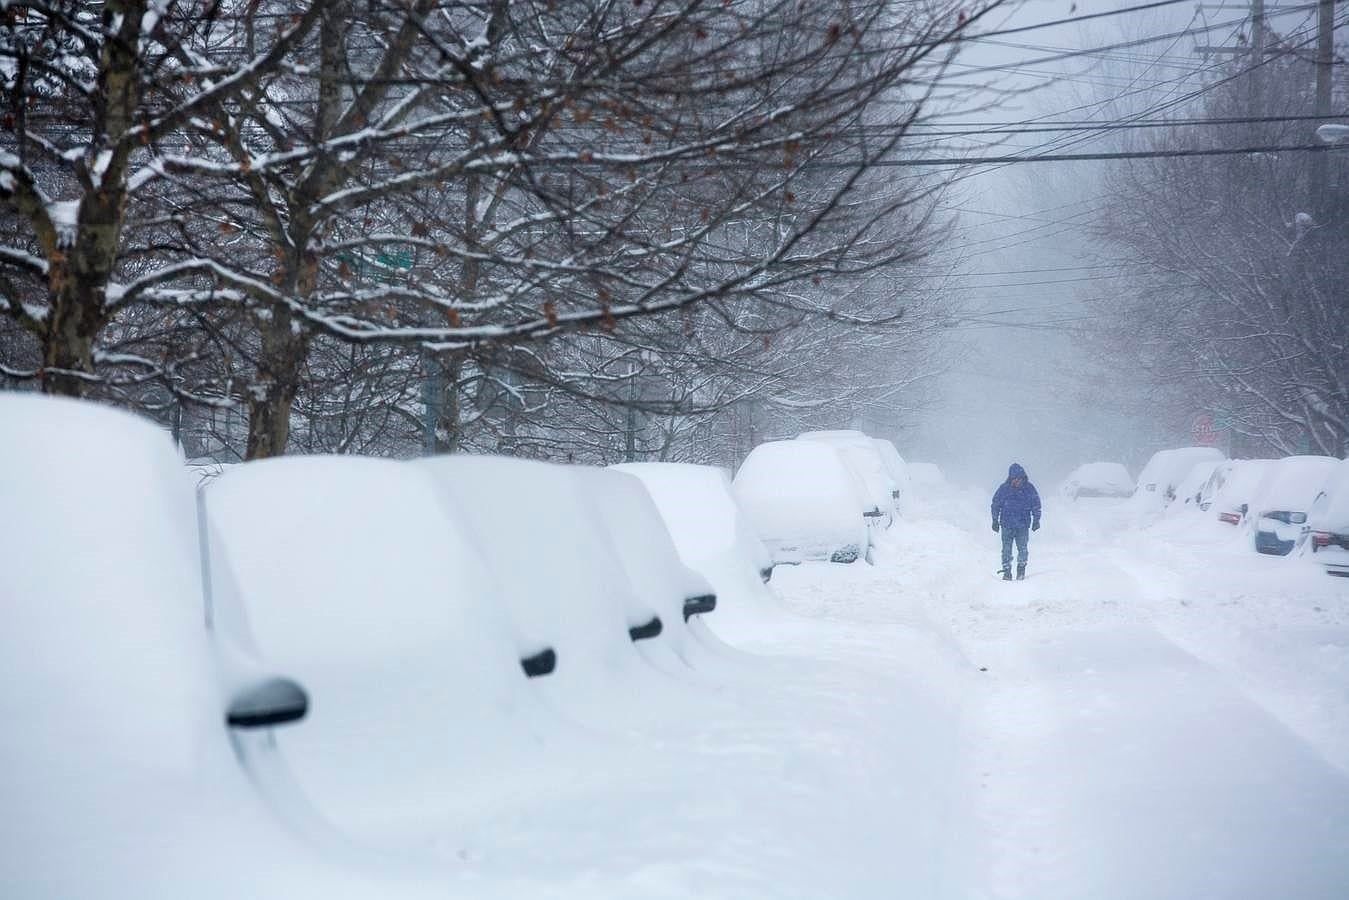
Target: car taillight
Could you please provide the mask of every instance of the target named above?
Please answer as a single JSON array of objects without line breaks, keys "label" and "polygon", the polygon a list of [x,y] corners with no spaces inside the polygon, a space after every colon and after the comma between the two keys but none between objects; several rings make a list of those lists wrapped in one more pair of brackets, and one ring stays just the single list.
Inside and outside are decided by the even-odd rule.
[{"label": "car taillight", "polygon": [[1218,515],[1219,520],[1227,524],[1236,525],[1240,523],[1240,515],[1232,512],[1223,512]]},{"label": "car taillight", "polygon": [[1311,541],[1314,548],[1328,547],[1331,542],[1331,534],[1324,532],[1313,532],[1311,536]]}]

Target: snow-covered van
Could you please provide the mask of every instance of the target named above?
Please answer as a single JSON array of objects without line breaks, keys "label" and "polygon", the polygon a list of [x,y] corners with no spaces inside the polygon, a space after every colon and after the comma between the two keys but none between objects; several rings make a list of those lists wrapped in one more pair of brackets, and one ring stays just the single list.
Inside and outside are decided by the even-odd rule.
[{"label": "snow-covered van", "polygon": [[783,440],[764,443],[752,450],[738,470],[733,483],[736,498],[776,564],[791,564],[814,560],[848,563],[867,556],[870,546],[868,519],[877,513],[833,444],[823,441]]},{"label": "snow-covered van", "polygon": [[1134,482],[1127,469],[1119,462],[1093,462],[1080,465],[1072,471],[1061,487],[1061,493],[1068,499],[1106,497],[1128,497],[1133,494],[1135,487]]}]

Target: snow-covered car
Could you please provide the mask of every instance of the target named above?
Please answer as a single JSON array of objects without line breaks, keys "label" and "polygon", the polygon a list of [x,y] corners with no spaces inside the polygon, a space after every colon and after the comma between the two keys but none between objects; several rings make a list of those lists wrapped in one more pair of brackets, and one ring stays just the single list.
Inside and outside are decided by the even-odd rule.
[{"label": "snow-covered car", "polygon": [[1118,462],[1092,462],[1080,465],[1073,470],[1062,485],[1061,492],[1067,499],[1074,500],[1081,498],[1120,498],[1132,496],[1134,489],[1134,483],[1126,468]]},{"label": "snow-covered car", "polygon": [[1307,535],[1308,514],[1317,496],[1321,493],[1340,460],[1323,456],[1293,456],[1280,459],[1274,463],[1271,478],[1259,496],[1254,519],[1254,548],[1261,553],[1271,555],[1289,555]]},{"label": "snow-covered car", "polygon": [[735,498],[730,480],[723,470],[710,466],[676,463],[623,463],[610,467],[639,479],[656,505],[682,562],[710,580],[718,600],[717,623],[778,612],[778,604],[764,583],[770,579],[774,561]]},{"label": "snow-covered car", "polygon": [[450,819],[454,795],[471,781],[500,774],[512,748],[528,745],[543,714],[528,677],[571,661],[517,626],[474,536],[458,516],[441,503],[429,473],[410,463],[352,456],[292,457],[238,465],[209,483],[202,495],[207,525],[212,593],[222,627],[246,636],[260,658],[295,674],[316,696],[309,720],[266,743],[242,743],[240,750],[256,769],[270,768],[267,779],[283,809],[293,795],[343,841],[375,851],[397,846],[399,835],[432,839],[421,823]]},{"label": "snow-covered car", "polygon": [[1208,512],[1216,498],[1222,490],[1238,461],[1230,460],[1225,460],[1215,465],[1209,477],[1199,491],[1197,498],[1197,507],[1204,512]]},{"label": "snow-covered car", "polygon": [[587,721],[599,711],[623,716],[640,707],[650,708],[649,695],[673,683],[658,674],[634,645],[632,631],[648,625],[661,614],[646,594],[632,583],[597,502],[588,495],[573,466],[494,456],[454,454],[417,460],[408,464],[431,472],[438,496],[474,535],[479,553],[501,588],[500,595],[510,618],[530,639],[556,648],[557,672],[535,682],[549,701]]},{"label": "snow-covered car", "polygon": [[1224,465],[1225,461],[1206,460],[1195,464],[1176,486],[1175,498],[1167,508],[1169,512],[1179,512],[1202,511],[1201,502],[1205,488],[1210,482],[1215,471],[1219,466]]},{"label": "snow-covered car", "polygon": [[1275,459],[1234,460],[1222,485],[1213,496],[1211,507],[1218,521],[1235,526],[1244,525],[1248,520],[1248,515],[1261,496],[1268,481],[1273,476]]},{"label": "snow-covered car", "polygon": [[706,562],[726,554],[731,554],[764,582],[770,580],[773,561],[767,549],[754,530],[735,498],[730,478],[724,470],[712,466],[678,463],[643,462],[617,464],[610,468],[637,477],[655,502],[677,551],[686,565],[701,571]]},{"label": "snow-covered car", "polygon": [[1328,574],[1349,577],[1349,460],[1341,460],[1328,478],[1322,490],[1314,501],[1309,516],[1309,539],[1307,544],[1311,552],[1311,559],[1325,568]]},{"label": "snow-covered car", "polygon": [[820,560],[847,564],[866,557],[871,546],[868,519],[881,514],[861,491],[855,476],[830,441],[783,440],[767,442],[753,449],[740,466],[733,483],[735,497],[776,564],[790,564]]},{"label": "snow-covered car", "polygon": [[655,611],[653,619],[630,626],[629,633],[641,651],[657,660],[662,654],[671,653],[691,666],[698,666],[700,648],[688,629],[688,620],[717,610],[718,598],[708,579],[682,562],[657,507],[639,479],[622,471],[586,466],[570,466],[571,475],[578,479],[582,493],[597,509],[620,563],[641,602]]},{"label": "snow-covered car", "polygon": [[852,430],[803,431],[796,440],[826,443],[834,447],[861,484],[865,497],[873,510],[880,513],[873,523],[888,527],[897,515],[900,487],[890,474],[881,453],[872,439],[863,432]]},{"label": "snow-covered car", "polygon": [[[203,898],[388,898],[414,895],[401,878],[376,883],[351,854],[334,858],[282,823],[236,748],[250,733],[263,740],[306,727],[309,699],[300,684],[256,663],[222,636],[203,588],[194,487],[168,433],[147,420],[94,403],[8,392],[0,395],[0,464],[11,476],[0,479],[0,507],[16,524],[0,543],[0,697],[4,734],[0,741],[0,792],[4,805],[0,893],[7,898]],[[98,477],[72,478],[71,473],[88,471],[90,447],[99,450]]]},{"label": "snow-covered car", "polygon": [[1181,480],[1199,463],[1207,461],[1219,462],[1225,458],[1222,452],[1213,447],[1186,447],[1161,450],[1154,453],[1138,477],[1135,490],[1130,501],[1135,510],[1142,513],[1153,513],[1161,511],[1174,500]]}]

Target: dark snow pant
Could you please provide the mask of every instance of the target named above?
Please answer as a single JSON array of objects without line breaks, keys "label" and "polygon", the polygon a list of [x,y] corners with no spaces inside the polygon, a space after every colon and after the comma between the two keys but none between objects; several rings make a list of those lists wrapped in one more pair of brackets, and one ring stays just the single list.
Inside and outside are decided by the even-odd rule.
[{"label": "dark snow pant", "polygon": [[1029,526],[1014,527],[1003,525],[1000,529],[1002,541],[1002,567],[1004,571],[1010,571],[1012,556],[1013,543],[1015,542],[1017,550],[1018,566],[1024,568],[1028,558],[1028,546]]}]

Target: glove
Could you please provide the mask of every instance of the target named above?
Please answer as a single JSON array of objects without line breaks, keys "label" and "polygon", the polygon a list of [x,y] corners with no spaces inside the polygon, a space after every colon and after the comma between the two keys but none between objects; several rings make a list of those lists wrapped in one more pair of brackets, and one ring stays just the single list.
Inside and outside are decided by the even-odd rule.
[{"label": "glove", "polygon": [[1031,531],[1038,531],[1040,527],[1040,520],[1036,520],[1032,522]]},{"label": "glove", "polygon": [[993,532],[999,532],[999,523],[994,521],[991,526]]}]

